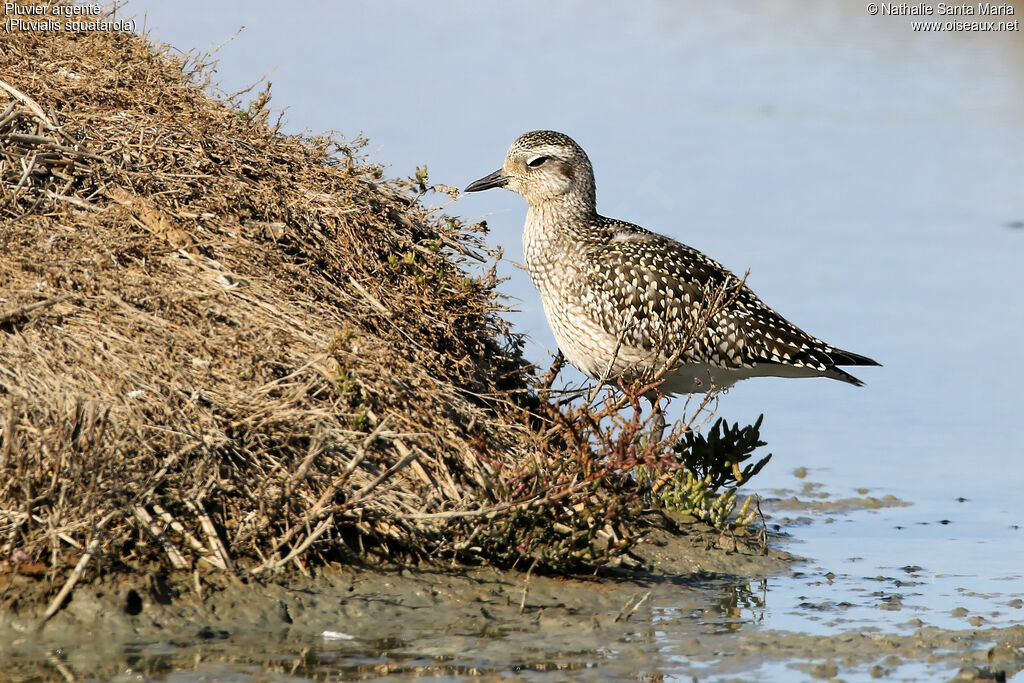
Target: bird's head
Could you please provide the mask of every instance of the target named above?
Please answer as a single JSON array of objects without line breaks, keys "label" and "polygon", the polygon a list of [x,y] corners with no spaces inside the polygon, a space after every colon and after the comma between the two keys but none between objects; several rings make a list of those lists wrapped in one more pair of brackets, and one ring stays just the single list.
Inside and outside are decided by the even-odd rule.
[{"label": "bird's head", "polygon": [[553,131],[542,130],[524,133],[512,145],[507,154],[502,168],[466,186],[466,192],[480,191],[496,187],[504,187],[521,195],[533,207],[553,200],[580,203],[593,209],[595,196],[593,170],[587,155],[577,143],[565,134]]}]

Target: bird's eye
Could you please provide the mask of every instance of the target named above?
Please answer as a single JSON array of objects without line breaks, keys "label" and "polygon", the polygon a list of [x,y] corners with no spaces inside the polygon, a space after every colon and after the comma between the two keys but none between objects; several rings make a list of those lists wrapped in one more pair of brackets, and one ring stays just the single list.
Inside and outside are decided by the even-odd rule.
[{"label": "bird's eye", "polygon": [[527,165],[535,168],[540,166],[547,162],[549,158],[545,156],[537,156],[527,161]]}]

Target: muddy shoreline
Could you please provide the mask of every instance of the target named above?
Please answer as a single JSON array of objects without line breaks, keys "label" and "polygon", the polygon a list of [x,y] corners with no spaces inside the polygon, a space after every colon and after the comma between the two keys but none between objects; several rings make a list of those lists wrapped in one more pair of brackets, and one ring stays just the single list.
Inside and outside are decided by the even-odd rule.
[{"label": "muddy shoreline", "polygon": [[261,582],[216,575],[111,576],[77,588],[68,604],[39,632],[33,630],[39,615],[30,609],[0,615],[0,655],[10,675],[21,680],[50,676],[142,679],[175,672],[216,673],[272,672],[312,679],[334,676],[355,679],[414,673],[447,676],[598,669],[602,675],[659,678],[661,670],[684,663],[691,675],[740,676],[773,661],[813,678],[884,677],[911,661],[965,674],[980,666],[1011,675],[1024,667],[1024,627],[948,630],[923,625],[909,633],[859,632],[821,636],[750,627],[751,617],[764,602],[758,595],[758,580],[791,574],[799,569],[802,559],[776,549],[765,551],[753,538],[723,535],[692,523],[675,532],[655,529],[636,550],[644,566],[602,569],[593,576],[558,578],[514,570],[428,566],[364,569],[336,566]]}]

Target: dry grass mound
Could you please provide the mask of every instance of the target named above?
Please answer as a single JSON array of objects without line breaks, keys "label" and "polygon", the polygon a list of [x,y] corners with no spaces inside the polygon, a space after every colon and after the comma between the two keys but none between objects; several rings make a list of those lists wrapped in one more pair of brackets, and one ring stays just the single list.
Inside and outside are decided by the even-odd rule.
[{"label": "dry grass mound", "polygon": [[48,615],[85,572],[204,568],[253,576],[314,563],[393,556],[438,557],[512,564],[528,559],[554,567],[603,561],[630,546],[635,514],[643,503],[632,469],[642,465],[657,473],[674,466],[675,455],[637,444],[645,423],[633,391],[595,411],[586,404],[553,405],[531,375],[502,319],[493,272],[470,278],[463,262],[495,258],[478,239],[480,229],[421,207],[426,177],[383,182],[381,169],[360,157],[358,141],[281,135],[267,123],[269,91],[245,108],[209,97],[203,64],[162,54],[142,37],[120,33],[40,34],[8,33],[0,57],[0,542],[0,590],[31,579],[55,592]]},{"label": "dry grass mound", "polygon": [[6,37],[0,64],[0,218],[0,554],[21,553],[53,564],[102,534],[101,550],[123,562],[157,553],[184,567],[195,557],[228,570],[239,556],[264,569],[277,566],[314,546],[339,549],[340,522],[379,545],[392,538],[409,547],[433,548],[445,535],[409,515],[467,508],[489,470],[474,454],[483,444],[507,465],[522,457],[527,441],[512,394],[525,388],[521,358],[498,313],[493,276],[471,279],[457,265],[481,250],[457,220],[430,215],[407,186],[379,181],[380,169],[359,159],[357,146],[336,139],[285,137],[268,128],[264,98],[246,113],[211,99],[195,81],[199,66],[160,56],[142,38],[118,33],[56,34],[14,33]]}]

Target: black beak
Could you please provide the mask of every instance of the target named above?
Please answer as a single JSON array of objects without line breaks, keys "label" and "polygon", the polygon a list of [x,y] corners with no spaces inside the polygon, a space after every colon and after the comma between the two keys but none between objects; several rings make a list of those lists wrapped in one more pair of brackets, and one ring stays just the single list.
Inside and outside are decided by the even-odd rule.
[{"label": "black beak", "polygon": [[503,170],[500,169],[492,173],[471,183],[466,187],[465,192],[472,192],[481,191],[497,187],[504,187],[508,182],[508,177],[504,175]]}]

